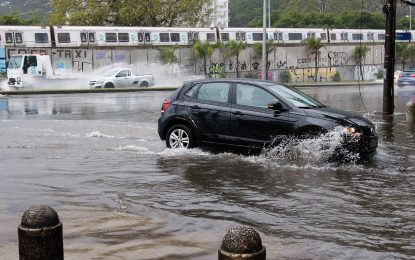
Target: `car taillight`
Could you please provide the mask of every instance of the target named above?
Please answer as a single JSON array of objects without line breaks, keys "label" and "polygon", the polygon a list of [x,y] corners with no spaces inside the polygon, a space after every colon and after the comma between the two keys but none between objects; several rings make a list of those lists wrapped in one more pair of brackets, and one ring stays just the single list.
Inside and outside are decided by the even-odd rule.
[{"label": "car taillight", "polygon": [[161,113],[163,113],[167,110],[170,105],[170,102],[165,100],[164,100],[162,104]]},{"label": "car taillight", "polygon": [[410,76],[413,78],[415,78],[415,74],[414,74]]}]

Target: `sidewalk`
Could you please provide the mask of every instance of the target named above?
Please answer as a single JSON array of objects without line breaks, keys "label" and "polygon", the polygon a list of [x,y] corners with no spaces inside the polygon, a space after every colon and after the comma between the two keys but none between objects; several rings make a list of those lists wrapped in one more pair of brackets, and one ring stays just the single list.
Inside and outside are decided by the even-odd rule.
[{"label": "sidewalk", "polygon": [[359,84],[363,86],[378,85],[383,85],[383,80],[374,80],[370,81],[350,81],[330,82],[300,82],[288,83],[287,85],[294,87],[322,87],[326,86],[331,87],[340,86],[355,86],[359,85]]}]

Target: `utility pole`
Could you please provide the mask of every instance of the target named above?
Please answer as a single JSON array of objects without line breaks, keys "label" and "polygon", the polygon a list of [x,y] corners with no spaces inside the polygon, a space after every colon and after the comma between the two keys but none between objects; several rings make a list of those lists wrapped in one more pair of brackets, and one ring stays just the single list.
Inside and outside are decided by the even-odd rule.
[{"label": "utility pole", "polygon": [[268,0],[268,28],[271,28],[271,3],[270,5],[271,0]]},{"label": "utility pole", "polygon": [[266,40],[267,32],[266,34],[267,21],[266,16],[267,18],[267,1],[265,0],[263,0],[263,30],[262,49],[262,79],[265,80],[267,75],[266,62],[267,64],[266,57]]},{"label": "utility pole", "polygon": [[387,0],[385,4],[382,9],[386,17],[385,36],[385,48],[384,67],[386,71],[386,78],[384,79],[383,98],[383,113],[388,114],[394,114],[394,78],[395,56],[395,42],[396,20],[396,8],[397,0]]}]

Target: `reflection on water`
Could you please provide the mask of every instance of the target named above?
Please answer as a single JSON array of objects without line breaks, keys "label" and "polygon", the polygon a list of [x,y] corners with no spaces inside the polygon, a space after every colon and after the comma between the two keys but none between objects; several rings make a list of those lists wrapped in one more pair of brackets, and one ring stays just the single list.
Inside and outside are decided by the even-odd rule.
[{"label": "reflection on water", "polygon": [[0,236],[0,254],[7,259],[17,259],[17,226],[24,211],[33,204],[49,204],[57,210],[64,224],[65,259],[215,259],[222,238],[228,228],[240,224],[247,224],[258,230],[267,249],[268,259],[409,259],[415,255],[415,165],[415,138],[405,121],[404,106],[413,97],[414,89],[397,89],[396,114],[392,116],[382,116],[382,87],[362,87],[362,96],[369,113],[364,110],[356,88],[309,88],[304,90],[329,105],[353,111],[366,116],[376,123],[380,141],[377,153],[370,162],[333,163],[325,159],[325,151],[335,146],[335,136],[304,142],[294,141],[282,149],[258,155],[247,155],[223,152],[213,152],[208,149],[170,150],[159,140],[156,123],[162,101],[169,93],[132,93],[12,97],[0,98]]}]

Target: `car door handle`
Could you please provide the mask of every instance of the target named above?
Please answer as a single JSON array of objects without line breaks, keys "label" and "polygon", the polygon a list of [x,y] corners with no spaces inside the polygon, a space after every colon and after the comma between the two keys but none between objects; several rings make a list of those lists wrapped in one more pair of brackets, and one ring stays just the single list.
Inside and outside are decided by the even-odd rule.
[{"label": "car door handle", "polygon": [[231,113],[234,113],[232,114],[239,116],[243,115],[244,114],[240,111],[235,111]]},{"label": "car door handle", "polygon": [[194,105],[190,107],[193,109],[199,109],[201,108],[197,105]]}]

